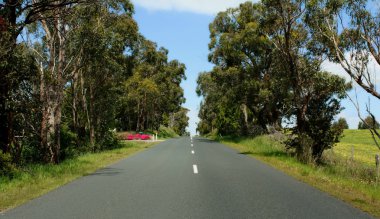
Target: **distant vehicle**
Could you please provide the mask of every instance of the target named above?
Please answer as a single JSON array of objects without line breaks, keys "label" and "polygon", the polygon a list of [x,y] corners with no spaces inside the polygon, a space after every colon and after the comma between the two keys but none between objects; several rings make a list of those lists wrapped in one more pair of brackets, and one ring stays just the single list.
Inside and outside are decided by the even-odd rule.
[{"label": "distant vehicle", "polygon": [[150,135],[144,134],[142,134],[140,138],[142,140],[150,140],[151,139]]},{"label": "distant vehicle", "polygon": [[131,134],[127,136],[127,140],[150,140],[151,138],[151,136],[150,135],[137,133],[138,134]]}]

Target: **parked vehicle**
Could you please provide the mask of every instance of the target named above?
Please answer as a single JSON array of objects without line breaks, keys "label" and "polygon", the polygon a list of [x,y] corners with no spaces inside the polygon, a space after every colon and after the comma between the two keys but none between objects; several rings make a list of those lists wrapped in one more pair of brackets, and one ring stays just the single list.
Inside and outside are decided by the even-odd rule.
[{"label": "parked vehicle", "polygon": [[151,136],[147,134],[143,134],[137,133],[135,134],[131,134],[127,136],[127,140],[150,140],[151,138]]}]

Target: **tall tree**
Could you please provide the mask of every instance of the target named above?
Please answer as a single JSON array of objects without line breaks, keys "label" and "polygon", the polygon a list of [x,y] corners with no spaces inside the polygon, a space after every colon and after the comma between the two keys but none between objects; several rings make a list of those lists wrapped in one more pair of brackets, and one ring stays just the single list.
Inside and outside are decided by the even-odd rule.
[{"label": "tall tree", "polygon": [[[219,128],[225,128],[227,124],[243,124],[243,135],[249,134],[245,131],[250,121],[265,130],[271,124],[281,124],[281,119],[286,118],[295,122],[291,138],[288,142],[288,146],[295,149],[297,155],[301,160],[308,161],[312,159],[320,163],[323,151],[333,145],[342,133],[331,126],[335,115],[340,111],[340,100],[345,96],[344,92],[348,88],[343,79],[320,70],[322,59],[320,55],[312,52],[314,42],[311,36],[310,30],[303,20],[306,15],[307,0],[263,0],[262,3],[253,4],[248,2],[238,8],[219,13],[211,25],[210,61],[217,65],[210,73],[201,74],[198,80],[198,93],[205,97],[204,101],[201,106],[200,116],[202,120],[198,127],[201,132],[213,130],[215,125]],[[211,84],[212,91],[207,87],[207,83]],[[230,134],[240,134],[231,130]],[[260,133],[254,129],[253,133]],[[315,113],[320,110],[320,115]],[[217,114],[212,116],[212,111]]]},{"label": "tall tree", "polygon": [[185,100],[183,96],[183,90],[180,85],[185,76],[185,65],[176,60],[168,61],[168,51],[163,48],[159,48],[152,42],[140,37],[135,66],[132,77],[126,81],[124,92],[126,93],[121,99],[121,105],[119,121],[124,124],[124,129],[135,129],[136,131],[153,130],[158,130],[159,126],[163,124],[168,125],[167,120],[165,123],[164,119],[177,112],[181,109],[181,105]]},{"label": "tall tree", "polygon": [[[354,81],[368,93],[378,99],[380,99],[380,94],[376,85],[376,80],[379,76],[377,70],[371,69],[373,64],[377,69],[380,64],[380,34],[378,30],[380,29],[379,16],[380,12],[374,1],[362,0],[347,0],[343,1],[325,0],[319,1],[312,1],[308,3],[308,15],[305,20],[311,29],[315,40],[314,52],[324,55],[331,61],[339,64]],[[376,145],[380,148],[379,140],[380,134],[377,129],[371,128],[370,130]],[[366,123],[365,119],[361,117],[360,109],[357,105],[358,114],[363,123]],[[376,122],[375,116],[371,113],[368,107],[367,111]],[[369,123],[367,127],[373,127]]]},{"label": "tall tree", "polygon": [[209,47],[211,52],[209,56],[209,60],[218,66],[218,70],[212,72],[212,77],[216,80],[225,94],[231,94],[231,98],[241,111],[243,126],[242,132],[247,134],[250,127],[257,126],[266,131],[268,126],[272,126],[280,128],[281,124],[280,111],[284,104],[280,94],[285,92],[281,92],[278,86],[275,86],[275,77],[277,76],[271,67],[273,61],[272,58],[273,46],[260,25],[263,9],[261,4],[255,4],[247,2],[236,8],[229,9],[225,12],[220,12],[210,26],[211,40]]},{"label": "tall tree", "polygon": [[[118,93],[122,86],[123,81],[129,77],[127,63],[131,55],[127,55],[127,51],[132,51],[138,36],[137,32],[138,28],[136,22],[132,19],[133,7],[129,1],[125,0],[111,0],[100,2],[95,5],[86,6],[78,8],[75,15],[81,18],[73,21],[74,30],[71,47],[73,56],[78,53],[78,61],[74,63],[70,77],[71,85],[68,90],[70,97],[71,119],[70,123],[73,130],[78,136],[79,143],[84,141],[88,137],[90,141],[90,146],[95,150],[95,146],[101,147],[103,140],[107,134],[109,129],[113,129],[115,125],[114,120],[116,112],[116,105],[111,103],[117,102],[118,97]],[[79,52],[76,48],[80,48]]]},{"label": "tall tree", "polygon": [[0,37],[1,48],[5,48],[5,53],[1,60],[0,71],[2,80],[0,84],[0,119],[2,122],[0,125],[0,147],[4,153],[9,150],[13,137],[13,110],[10,103],[11,95],[12,91],[20,85],[21,81],[19,76],[20,72],[18,71],[16,63],[20,61],[15,53],[17,44],[17,38],[19,37],[26,25],[30,24],[43,19],[45,20],[53,18],[58,10],[80,3],[85,1],[77,0],[50,0],[46,1],[32,0],[5,0],[3,4],[0,4],[0,12],[2,33]]}]

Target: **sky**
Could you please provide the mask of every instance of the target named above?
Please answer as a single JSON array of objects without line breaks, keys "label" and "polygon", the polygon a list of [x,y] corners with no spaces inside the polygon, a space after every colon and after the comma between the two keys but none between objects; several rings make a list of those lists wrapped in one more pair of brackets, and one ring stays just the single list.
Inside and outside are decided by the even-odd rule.
[{"label": "sky", "polygon": [[[198,113],[201,99],[195,94],[197,77],[200,72],[212,70],[213,65],[208,60],[208,44],[210,40],[208,27],[217,13],[231,7],[236,7],[246,0],[144,0],[132,0],[135,6],[135,13],[134,18],[138,22],[140,32],[148,39],[157,43],[159,47],[166,47],[169,51],[169,59],[176,59],[185,64],[187,68],[186,72],[187,80],[182,83],[186,100],[184,106],[190,110],[188,114],[190,119],[188,130],[194,136],[198,120],[199,122]],[[358,86],[354,86],[354,89],[348,93],[356,103],[356,95],[357,97],[362,116],[366,116],[366,106],[367,104],[379,119],[380,117],[380,101],[370,96]],[[350,127],[356,129],[358,125],[359,119],[357,111],[353,104],[349,99],[345,99],[341,102],[345,109],[337,117],[345,117]],[[339,65],[327,62],[323,63],[323,69],[335,73],[344,77],[349,81],[351,80]],[[373,64],[372,71],[379,73],[380,68],[377,64]],[[380,81],[380,75],[379,76],[378,81]]]}]

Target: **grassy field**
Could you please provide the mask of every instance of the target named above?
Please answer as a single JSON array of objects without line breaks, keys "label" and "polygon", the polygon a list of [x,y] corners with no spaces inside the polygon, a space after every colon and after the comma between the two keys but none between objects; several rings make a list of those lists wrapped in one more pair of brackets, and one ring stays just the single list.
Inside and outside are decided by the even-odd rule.
[{"label": "grassy field", "polygon": [[11,180],[7,178],[0,178],[0,212],[10,208],[12,208],[48,192],[80,177],[92,173],[98,169],[109,165],[132,154],[154,145],[156,143],[130,142],[125,142],[121,148],[94,154],[87,154],[76,158],[63,161],[60,165],[32,165],[16,174],[16,176]]},{"label": "grassy field", "polygon": [[[367,130],[345,130],[343,140],[334,149],[326,152],[326,164],[322,166],[317,166],[301,163],[287,153],[283,146],[275,136],[259,136],[255,138],[232,138],[218,139],[222,142],[236,149],[242,153],[256,158],[294,177],[334,196],[349,203],[354,206],[375,216],[380,218],[380,186],[376,182],[376,170],[374,162],[374,155],[380,152],[371,140],[371,137]],[[351,147],[354,146],[354,161],[351,160]]]},{"label": "grassy field", "polygon": [[366,166],[371,166],[375,165],[375,155],[380,153],[379,147],[378,149],[369,131],[367,130],[345,130],[343,138],[342,137],[341,142],[336,145],[333,150],[336,154],[336,155],[346,159],[351,159],[352,149],[353,149],[354,160],[362,163],[368,165]]}]

